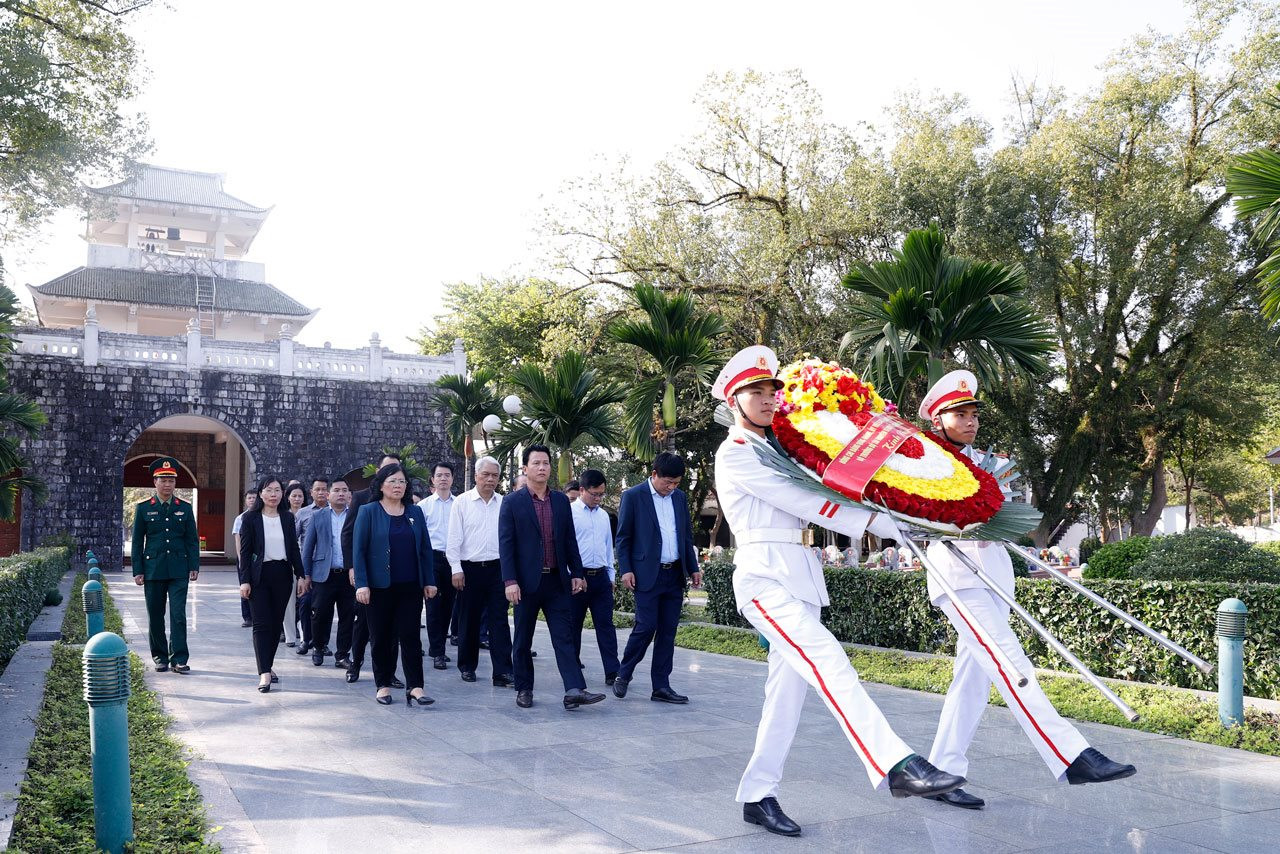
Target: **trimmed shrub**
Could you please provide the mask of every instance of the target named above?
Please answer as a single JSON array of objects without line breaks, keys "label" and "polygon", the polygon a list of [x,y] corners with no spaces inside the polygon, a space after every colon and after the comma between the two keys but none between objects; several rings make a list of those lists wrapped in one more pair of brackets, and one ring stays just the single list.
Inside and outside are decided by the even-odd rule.
[{"label": "trimmed shrub", "polygon": [[1079,545],[1079,558],[1081,563],[1086,563],[1102,546],[1100,539],[1093,537],[1087,537],[1082,539]]},{"label": "trimmed shrub", "polygon": [[1280,555],[1253,547],[1229,531],[1213,528],[1194,528],[1186,532],[1153,539],[1147,558],[1129,568],[1132,578],[1175,581],[1180,580],[1280,583]]},{"label": "trimmed shrub", "polygon": [[[1237,596],[1250,609],[1245,647],[1245,692],[1251,696],[1280,700],[1280,584],[1115,580],[1091,581],[1088,586],[1104,598],[1207,661],[1216,659],[1215,612],[1221,600]],[[1051,580],[1016,579],[1017,601],[1099,676],[1216,691],[1216,674],[1205,675],[1150,641],[1116,617]],[[943,613],[928,603],[924,573],[834,568],[826,568],[825,575],[832,606],[824,610],[823,621],[841,641],[920,652],[954,653],[955,634]],[[703,566],[708,595],[705,619],[727,625],[747,625],[736,612],[731,585],[732,563],[714,560]],[[1030,628],[1014,617],[1010,620],[1031,658],[1041,667],[1070,670]]]},{"label": "trimmed shrub", "polygon": [[28,628],[45,604],[47,591],[57,587],[59,580],[70,569],[69,552],[65,547],[39,549],[0,559],[0,671],[5,667],[15,651],[25,639]]},{"label": "trimmed shrub", "polygon": [[1083,577],[1088,579],[1121,578],[1130,578],[1130,568],[1145,559],[1148,555],[1153,543],[1152,538],[1136,536],[1130,539],[1104,544],[1088,559],[1089,566]]}]

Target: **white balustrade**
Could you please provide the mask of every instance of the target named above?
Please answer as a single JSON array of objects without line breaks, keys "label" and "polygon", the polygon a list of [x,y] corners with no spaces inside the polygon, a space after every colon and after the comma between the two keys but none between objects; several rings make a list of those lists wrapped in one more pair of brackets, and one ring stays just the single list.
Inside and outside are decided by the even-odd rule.
[{"label": "white balustrade", "polygon": [[[207,370],[235,372],[265,373],[306,378],[354,381],[385,381],[421,385],[434,383],[442,376],[457,371],[457,353],[437,357],[390,353],[380,346],[348,350],[306,347],[289,340],[270,343],[237,342],[205,338],[192,326],[184,337],[164,337],[98,332],[97,363],[121,363],[195,372]],[[16,331],[15,352],[24,355],[76,358],[91,364],[83,329],[65,330],[30,328]]]}]

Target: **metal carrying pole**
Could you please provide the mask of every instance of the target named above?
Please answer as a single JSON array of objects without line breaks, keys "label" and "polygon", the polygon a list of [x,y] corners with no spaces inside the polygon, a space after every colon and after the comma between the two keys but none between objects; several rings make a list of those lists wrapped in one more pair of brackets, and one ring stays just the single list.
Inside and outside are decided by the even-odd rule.
[{"label": "metal carrying pole", "polygon": [[82,597],[83,607],[86,617],[86,640],[91,639],[105,630],[103,586],[99,581],[90,579],[82,586]]},{"label": "metal carrying pole", "polygon": [[1025,622],[1048,643],[1050,647],[1069,663],[1096,689],[1101,693],[1131,722],[1138,720],[1139,715],[1107,685],[1102,681],[1009,594],[987,576],[975,562],[951,541],[943,540],[944,545],[996,595],[1000,598]]},{"label": "metal carrying pole", "polygon": [[1218,699],[1220,722],[1225,727],[1237,726],[1244,722],[1243,701],[1243,645],[1247,624],[1247,606],[1238,598],[1228,598],[1219,605],[1216,616],[1216,632],[1218,640],[1218,662],[1219,666]]},{"label": "metal carrying pole", "polygon": [[121,854],[133,837],[129,758],[127,702],[130,695],[130,665],[127,647],[123,639],[113,633],[101,632],[89,640],[83,652],[84,697],[89,707],[90,736],[96,847],[112,854]]},{"label": "metal carrying pole", "polygon": [[1059,570],[1035,556],[1025,553],[1014,543],[1006,539],[1002,541],[1015,556],[1035,564],[1045,570],[1055,579],[1104,608],[1159,645],[1190,663],[1207,675],[1213,672],[1213,665],[1205,661],[1124,611]]},{"label": "metal carrying pole", "polygon": [[990,650],[1000,668],[1007,673],[1017,686],[1022,687],[1028,683],[1028,678],[993,640],[977,618],[961,600],[956,590],[951,586],[918,546],[899,529],[898,537],[921,562],[930,578],[935,581],[975,633],[983,645]]}]

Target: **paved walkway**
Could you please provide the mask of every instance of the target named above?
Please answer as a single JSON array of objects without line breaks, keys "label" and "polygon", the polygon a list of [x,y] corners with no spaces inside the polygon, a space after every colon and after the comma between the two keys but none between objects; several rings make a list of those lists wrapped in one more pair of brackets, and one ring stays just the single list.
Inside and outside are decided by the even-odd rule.
[{"label": "paved walkway", "polygon": [[[206,571],[190,589],[191,675],[148,674],[178,722],[177,732],[202,758],[191,765],[225,850],[277,852],[551,850],[583,852],[670,849],[686,852],[923,851],[992,854],[1010,851],[1275,852],[1280,834],[1280,760],[1102,725],[1080,724],[1087,737],[1111,756],[1138,765],[1136,778],[1101,786],[1056,786],[1006,709],[989,708],[973,746],[970,790],[989,800],[985,811],[971,812],[872,791],[844,738],[821,703],[811,697],[787,768],[780,800],[805,831],[800,839],[775,838],[744,822],[732,796],[754,739],[763,687],[764,664],[677,649],[674,687],[693,698],[685,708],[650,702],[647,673],[637,673],[629,698],[564,712],[545,629],[536,637],[538,680],[533,709],[517,709],[512,690],[492,688],[483,658],[477,684],[462,684],[455,671],[427,671],[427,690],[438,702],[427,709],[376,706],[369,676],[350,686],[333,666],[319,668],[282,646],[276,669],[283,683],[267,695],[257,694],[248,629],[241,629],[234,573]],[[942,697],[880,686],[867,686],[902,736],[926,753],[936,725]],[[146,659],[145,615],[140,588],[109,575],[133,648]],[[604,690],[589,634],[584,653],[590,688]]]}]

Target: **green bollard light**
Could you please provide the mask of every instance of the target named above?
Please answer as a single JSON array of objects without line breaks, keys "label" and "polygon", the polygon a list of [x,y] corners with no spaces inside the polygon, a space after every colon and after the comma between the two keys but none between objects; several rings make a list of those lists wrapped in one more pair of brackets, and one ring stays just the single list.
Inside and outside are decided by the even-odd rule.
[{"label": "green bollard light", "polygon": [[95,837],[97,848],[112,854],[121,854],[133,837],[128,740],[127,702],[130,694],[130,666],[127,647],[123,639],[113,633],[102,632],[88,641],[83,654],[85,699],[89,707],[92,774],[94,797]]},{"label": "green bollard light", "polygon": [[1216,621],[1216,633],[1218,638],[1219,708],[1220,723],[1225,727],[1240,725],[1244,721],[1243,704],[1243,646],[1247,621],[1247,608],[1241,600],[1229,597],[1218,606]]},{"label": "green bollard light", "polygon": [[83,606],[86,617],[86,636],[88,640],[105,631],[103,588],[101,582],[91,579],[85,583],[82,589],[82,596]]}]

